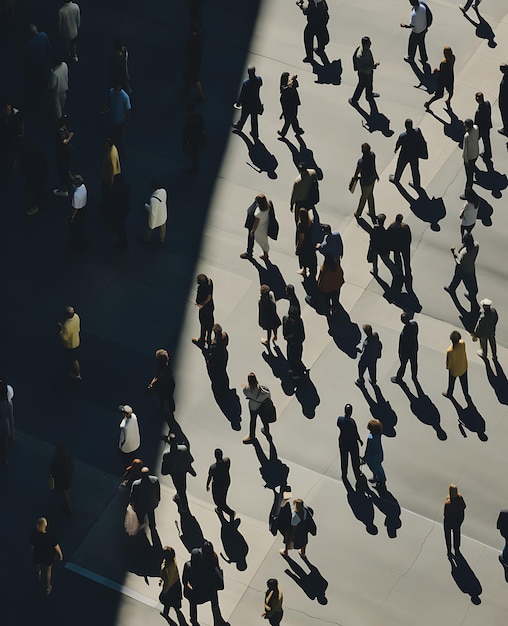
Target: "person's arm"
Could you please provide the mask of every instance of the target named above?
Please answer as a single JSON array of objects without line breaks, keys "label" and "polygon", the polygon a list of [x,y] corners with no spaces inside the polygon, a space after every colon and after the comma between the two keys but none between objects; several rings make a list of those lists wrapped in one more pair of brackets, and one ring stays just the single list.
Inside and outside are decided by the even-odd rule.
[{"label": "person's arm", "polygon": [[75,6],[77,6],[76,19],[76,24],[78,31],[79,31],[81,23],[80,14],[80,9],[78,5]]},{"label": "person's arm", "polygon": [[79,210],[74,207],[72,207],[72,212],[70,222],[72,223],[74,220]]},{"label": "person's arm", "polygon": [[69,132],[68,136],[61,142],[66,145],[67,144],[70,142],[73,137],[75,133],[72,131],[73,132]]},{"label": "person's arm", "polygon": [[254,223],[251,230],[251,235],[254,236],[255,232],[257,229],[260,222],[260,218],[255,218]]},{"label": "person's arm", "polygon": [[205,305],[209,303],[211,299],[211,294],[209,294],[200,302],[195,304],[197,305],[199,309],[202,309]]},{"label": "person's arm", "polygon": [[357,178],[360,178],[361,172],[362,169],[360,164],[358,162],[354,173],[352,179],[352,181]]},{"label": "person's arm", "polygon": [[120,429],[120,435],[119,446],[122,447],[125,443],[125,426],[121,426]]},{"label": "person's arm", "polygon": [[212,476],[211,467],[209,469],[206,485],[206,489],[208,492],[210,488],[210,484],[212,480]]},{"label": "person's arm", "polygon": [[63,559],[63,554],[61,549],[59,545],[60,544],[56,544],[54,548],[58,555],[59,556],[59,560],[62,561]]},{"label": "person's arm", "polygon": [[298,254],[302,245],[303,245],[304,237],[304,233],[298,233],[297,243],[296,246],[295,250],[295,254]]}]

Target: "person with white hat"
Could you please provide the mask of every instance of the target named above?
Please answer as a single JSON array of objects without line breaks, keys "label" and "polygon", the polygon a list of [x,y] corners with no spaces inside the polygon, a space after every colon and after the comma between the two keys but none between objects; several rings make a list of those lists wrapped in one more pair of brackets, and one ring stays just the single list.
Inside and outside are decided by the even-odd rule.
[{"label": "person with white hat", "polygon": [[120,427],[119,450],[126,455],[134,452],[140,448],[140,436],[138,422],[136,415],[133,413],[133,409],[128,405],[120,405],[118,409],[122,412],[123,418]]},{"label": "person with white hat", "polygon": [[497,361],[497,348],[495,336],[497,321],[498,323],[498,315],[496,309],[492,305],[492,301],[487,298],[481,300],[480,304],[481,308],[481,313],[475,328],[472,334],[473,340],[479,339],[481,349],[476,352],[481,358],[487,358],[488,349],[487,342],[490,344],[493,360]]}]

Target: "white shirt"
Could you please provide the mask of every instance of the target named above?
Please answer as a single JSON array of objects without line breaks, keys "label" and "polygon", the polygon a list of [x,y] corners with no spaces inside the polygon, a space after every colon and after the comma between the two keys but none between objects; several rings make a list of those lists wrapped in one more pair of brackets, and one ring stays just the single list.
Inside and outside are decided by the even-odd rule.
[{"label": "white shirt", "polygon": [[85,185],[81,184],[80,186],[75,189],[72,199],[72,207],[75,209],[81,209],[85,207],[87,203],[87,190]]},{"label": "white shirt", "polygon": [[470,226],[476,223],[478,211],[478,206],[475,206],[475,202],[467,201],[463,206],[460,214],[461,220],[461,226],[466,227]]},{"label": "white shirt", "polygon": [[66,63],[62,62],[61,64],[54,68],[51,72],[49,80],[49,89],[57,93],[63,93],[68,91],[68,67]]},{"label": "white shirt", "polygon": [[136,451],[140,446],[140,436],[138,422],[136,415],[133,413],[128,417],[124,417],[120,425],[120,430],[119,449],[125,453],[130,453]]},{"label": "white shirt", "polygon": [[72,2],[67,2],[59,9],[58,14],[59,31],[60,37],[64,39],[73,40],[77,37],[80,26],[80,9],[78,5],[71,1]]},{"label": "white shirt", "polygon": [[14,391],[12,386],[11,385],[7,385],[7,399],[11,404],[12,406],[12,400],[14,396]]},{"label": "white shirt", "polygon": [[479,130],[477,125],[473,125],[471,129],[465,132],[464,136],[463,145],[463,157],[464,163],[478,158],[479,154]]},{"label": "white shirt", "polygon": [[148,222],[148,226],[152,230],[161,226],[167,222],[167,193],[165,189],[161,188],[154,191],[150,199],[150,204],[145,204],[145,208],[149,211]]},{"label": "white shirt", "polygon": [[421,33],[427,29],[427,15],[425,6],[419,3],[420,4],[411,11],[411,16],[410,25],[411,23],[413,33],[417,34]]}]

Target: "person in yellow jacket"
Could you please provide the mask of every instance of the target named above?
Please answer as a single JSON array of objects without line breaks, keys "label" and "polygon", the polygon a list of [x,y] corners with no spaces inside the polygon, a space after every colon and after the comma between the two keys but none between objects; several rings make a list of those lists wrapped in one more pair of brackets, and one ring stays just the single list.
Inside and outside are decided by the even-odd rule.
[{"label": "person in yellow jacket", "polygon": [[74,380],[81,380],[80,367],[78,358],[78,354],[80,343],[80,318],[72,306],[67,306],[65,310],[66,318],[64,322],[59,322],[60,334],[70,369],[69,376]]},{"label": "person in yellow jacket", "polygon": [[471,399],[469,394],[467,373],[468,365],[466,353],[466,347],[464,342],[461,338],[461,333],[454,329],[450,335],[450,339],[452,343],[447,350],[446,355],[446,368],[449,374],[449,379],[447,391],[442,393],[443,396],[450,398],[452,397],[456,379],[459,378],[463,393],[466,400],[469,403]]},{"label": "person in yellow jacket", "polygon": [[283,601],[283,594],[277,579],[269,579],[267,582],[267,590],[265,594],[264,612],[260,616],[269,621],[270,626],[277,626],[281,623],[283,615],[283,609],[282,605]]}]

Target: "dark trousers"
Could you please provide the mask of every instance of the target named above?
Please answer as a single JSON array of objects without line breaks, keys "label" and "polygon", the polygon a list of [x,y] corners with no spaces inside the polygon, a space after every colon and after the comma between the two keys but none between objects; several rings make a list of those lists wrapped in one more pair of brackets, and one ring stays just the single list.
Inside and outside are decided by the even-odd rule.
[{"label": "dark trousers", "polygon": [[231,516],[235,512],[226,504],[227,493],[229,488],[229,484],[225,485],[216,485],[214,481],[212,484],[212,495],[214,502],[219,510]]},{"label": "dark trousers", "polygon": [[283,610],[281,609],[279,613],[274,613],[273,615],[268,617],[268,621],[270,625],[271,626],[279,626],[282,620],[283,616]]},{"label": "dark trousers", "polygon": [[[256,428],[257,414],[258,416],[257,410],[255,411],[250,410],[249,436],[253,440],[256,436]],[[267,438],[270,434],[269,429],[269,424],[261,419]]]},{"label": "dark trousers", "polygon": [[468,386],[468,382],[467,369],[465,373],[458,377],[454,376],[449,372],[449,379],[447,393],[448,396],[452,396],[455,384],[457,378],[459,378],[463,393],[466,399],[469,397]]},{"label": "dark trousers", "polygon": [[72,246],[81,247],[85,245],[87,240],[85,233],[85,227],[87,215],[86,208],[83,208],[78,211],[73,220],[70,224],[70,234]]},{"label": "dark trousers", "polygon": [[401,380],[405,373],[407,364],[409,361],[411,368],[411,374],[414,381],[417,379],[417,352],[410,354],[399,355],[400,361],[400,365],[398,370],[396,374],[396,378]]},{"label": "dark trousers", "polygon": [[466,178],[465,188],[472,188],[473,184],[473,179],[475,168],[476,158],[464,162],[464,166],[465,170]]},{"label": "dark trousers", "polygon": [[27,206],[29,208],[39,207],[44,197],[44,179],[39,177],[32,178],[28,177],[26,184]]},{"label": "dark trousers", "polygon": [[189,509],[188,505],[188,501],[186,493],[186,480],[187,472],[175,472],[170,475],[174,484],[180,504],[181,508],[185,511]]},{"label": "dark trousers", "polygon": [[247,247],[246,251],[249,256],[253,256],[254,242],[254,237],[251,233],[251,229],[248,229],[247,246]]},{"label": "dark trousers", "polygon": [[236,126],[238,130],[242,130],[243,127],[248,117],[250,116],[251,128],[251,134],[254,138],[258,138],[259,134],[258,127],[258,113],[251,112],[244,107],[242,107],[240,119]]},{"label": "dark trousers", "polygon": [[309,59],[313,59],[313,47],[314,37],[317,36],[317,32],[314,26],[310,24],[307,24],[304,30],[304,43],[306,58]]},{"label": "dark trousers", "polygon": [[460,265],[456,265],[454,275],[448,289],[455,291],[459,285],[461,281],[462,281],[470,297],[476,297],[478,292],[478,288],[475,271],[471,273],[462,271]]},{"label": "dark trousers", "polygon": [[360,477],[361,473],[360,466],[360,461],[358,445],[356,442],[354,445],[347,445],[341,444],[340,437],[339,439],[340,460],[341,466],[341,473],[342,477],[346,477],[348,470],[348,465],[349,457],[351,457],[351,463],[356,479]]},{"label": "dark trousers", "polygon": [[63,153],[58,152],[56,157],[58,173],[60,181],[60,189],[70,192],[71,188],[70,169],[72,157],[67,153],[63,154]]},{"label": "dark trousers", "polygon": [[410,250],[408,249],[403,251],[393,251],[394,257],[394,262],[397,269],[399,273],[405,277],[406,286],[409,287],[412,282],[412,274],[410,262]]},{"label": "dark trousers", "polygon": [[373,95],[373,72],[366,74],[358,71],[358,83],[354,93],[352,97],[353,102],[356,104],[361,96],[365,89],[365,96],[371,107],[375,107],[375,103]]},{"label": "dark trousers", "polygon": [[419,169],[419,161],[418,157],[409,158],[401,153],[398,158],[394,179],[395,182],[399,182],[402,174],[407,165],[409,164],[411,169],[414,187],[418,190],[421,186],[421,179]]},{"label": "dark trousers", "polygon": [[305,368],[302,362],[303,347],[303,343],[299,342],[287,342],[287,357],[289,369],[293,372],[294,375],[301,375],[305,369]]},{"label": "dark trousers", "polygon": [[479,131],[479,136],[482,141],[483,145],[483,155],[484,159],[492,159],[492,152],[490,134],[490,129],[484,129]]},{"label": "dark trousers", "polygon": [[290,126],[291,125],[295,134],[298,135],[300,131],[300,128],[296,114],[291,116],[284,116],[284,124],[282,129],[280,132],[282,136],[285,136]]},{"label": "dark trousers", "polygon": [[444,523],[444,530],[447,553],[450,554],[452,545],[452,537],[453,539],[453,548],[455,553],[460,552],[461,530],[461,524],[451,524],[445,520]]},{"label": "dark trousers", "polygon": [[428,59],[425,43],[425,38],[427,31],[427,29],[421,33],[417,34],[413,32],[410,34],[408,44],[408,57],[413,61],[418,47],[420,54],[420,58],[422,63],[426,63]]},{"label": "dark trousers", "polygon": [[376,384],[377,380],[377,359],[372,360],[368,360],[361,357],[358,364],[358,376],[360,380],[364,381],[364,375],[367,369],[369,373],[371,384]]}]

